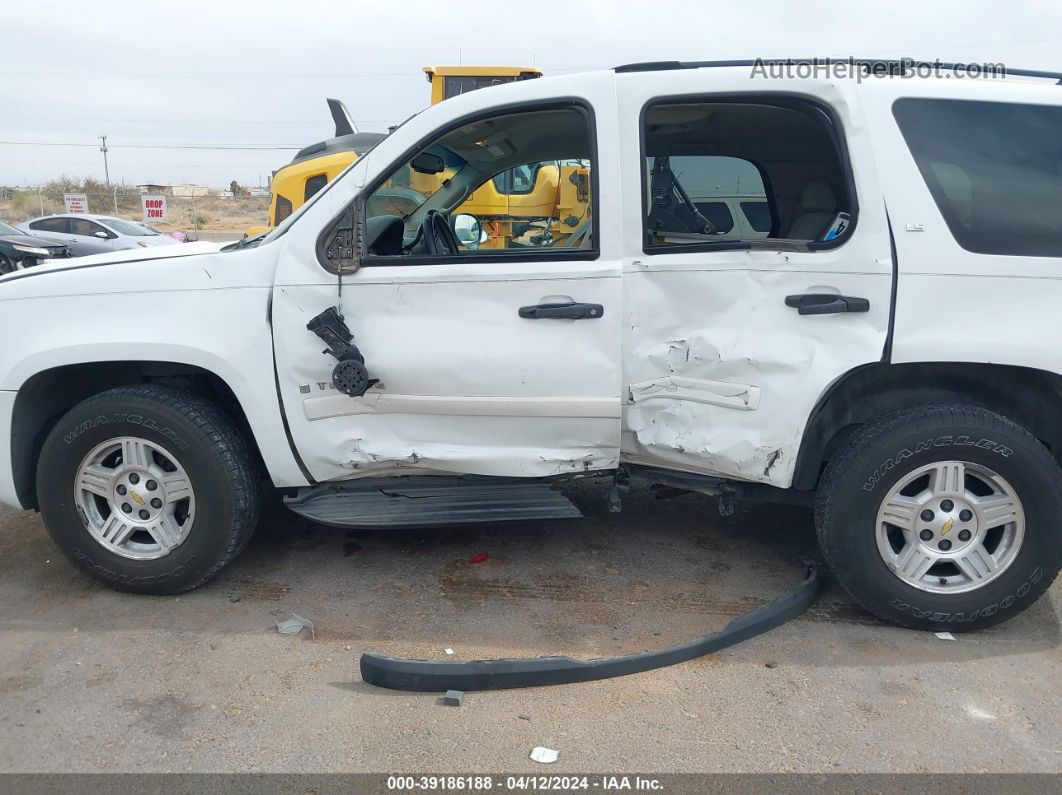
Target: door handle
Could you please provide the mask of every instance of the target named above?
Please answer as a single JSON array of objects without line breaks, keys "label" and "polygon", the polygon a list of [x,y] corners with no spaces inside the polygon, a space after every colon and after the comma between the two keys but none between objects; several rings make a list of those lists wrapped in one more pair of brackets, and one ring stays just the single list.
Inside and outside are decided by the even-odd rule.
[{"label": "door handle", "polygon": [[868,312],[871,304],[866,298],[836,295],[836,294],[807,293],[786,296],[785,301],[786,306],[798,309],[798,315],[813,315],[852,312]]},{"label": "door handle", "polygon": [[546,319],[550,318],[573,319],[596,319],[603,316],[603,306],[599,304],[568,302],[566,303],[549,303],[520,307],[518,313],[521,318],[532,319]]}]

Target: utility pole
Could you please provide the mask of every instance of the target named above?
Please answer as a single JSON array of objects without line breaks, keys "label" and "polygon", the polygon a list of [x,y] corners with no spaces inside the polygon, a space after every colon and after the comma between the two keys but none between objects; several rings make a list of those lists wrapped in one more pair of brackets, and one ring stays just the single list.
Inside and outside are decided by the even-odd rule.
[{"label": "utility pole", "polygon": [[108,148],[106,143],[107,139],[107,135],[102,135],[97,137],[99,137],[102,143],[100,150],[103,154],[106,184],[109,189],[110,187],[109,172],[107,157]]}]

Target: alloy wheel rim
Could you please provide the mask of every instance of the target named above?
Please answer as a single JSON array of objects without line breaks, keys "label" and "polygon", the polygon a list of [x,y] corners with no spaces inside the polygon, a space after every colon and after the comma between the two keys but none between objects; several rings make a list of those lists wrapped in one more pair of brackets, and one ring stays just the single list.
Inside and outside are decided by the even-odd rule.
[{"label": "alloy wheel rim", "polygon": [[968,592],[983,587],[997,578],[1012,564],[1020,549],[1025,529],[1025,518],[1021,501],[1013,487],[997,473],[979,464],[953,460],[937,462],[921,467],[901,478],[881,502],[876,519],[876,536],[879,553],[893,574],[908,585],[926,591],[952,594]]},{"label": "alloy wheel rim", "polygon": [[126,436],[109,440],[94,447],[83,459],[77,471],[74,487],[74,499],[80,518],[94,540],[110,552],[129,559],[150,560],[168,555],[187,538],[195,518],[195,493],[190,479],[177,458],[164,447],[143,438]]}]

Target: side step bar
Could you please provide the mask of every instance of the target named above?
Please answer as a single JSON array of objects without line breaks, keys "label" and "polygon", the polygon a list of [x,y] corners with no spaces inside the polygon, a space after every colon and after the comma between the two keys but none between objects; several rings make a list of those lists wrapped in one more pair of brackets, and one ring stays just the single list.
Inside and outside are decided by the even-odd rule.
[{"label": "side step bar", "polygon": [[366,652],[360,658],[360,670],[364,682],[384,688],[411,691],[441,691],[452,690],[473,691],[583,682],[636,673],[684,662],[727,647],[761,634],[799,616],[818,596],[820,580],[817,568],[809,562],[806,575],[798,590],[735,619],[718,632],[665,649],[610,658],[579,660],[564,656],[495,659],[464,662],[435,661],[397,658]]},{"label": "side step bar", "polygon": [[567,498],[547,482],[502,478],[409,476],[405,477],[364,479],[302,488],[295,497],[286,497],[283,502],[293,512],[316,523],[332,527],[355,528],[410,527],[533,519],[578,518],[583,515]]}]

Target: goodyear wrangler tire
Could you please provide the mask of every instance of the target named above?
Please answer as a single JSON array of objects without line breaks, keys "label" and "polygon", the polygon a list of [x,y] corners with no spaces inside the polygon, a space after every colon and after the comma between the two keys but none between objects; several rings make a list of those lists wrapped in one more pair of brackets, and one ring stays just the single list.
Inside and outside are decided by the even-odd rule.
[{"label": "goodyear wrangler tire", "polygon": [[76,564],[103,584],[118,590],[154,594],[175,594],[203,585],[229,564],[248,542],[258,519],[260,483],[246,440],[219,409],[207,401],[181,390],[146,384],[113,389],[85,400],[60,419],[43,444],[36,477],[38,500],[46,526],[58,546]]},{"label": "goodyear wrangler tire", "polygon": [[983,409],[960,405],[932,405],[909,408],[885,416],[857,431],[830,460],[819,488],[816,510],[818,536],[826,561],[843,586],[867,610],[893,623],[917,629],[958,631],[978,629],[1005,621],[1027,608],[1047,590],[1062,565],[1062,471],[1047,449],[1027,431],[1001,416]]}]

